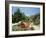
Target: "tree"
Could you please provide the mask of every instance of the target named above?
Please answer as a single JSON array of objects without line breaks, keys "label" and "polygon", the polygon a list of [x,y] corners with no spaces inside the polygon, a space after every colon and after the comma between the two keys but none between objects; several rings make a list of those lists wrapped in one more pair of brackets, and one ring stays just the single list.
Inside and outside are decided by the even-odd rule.
[{"label": "tree", "polygon": [[32,22],[36,25],[40,24],[40,13],[37,14],[30,17]]},{"label": "tree", "polygon": [[13,16],[12,14],[12,21],[13,23],[18,22],[22,20],[25,20],[25,16],[24,13],[20,12],[20,11],[19,7],[16,12],[15,12]]}]

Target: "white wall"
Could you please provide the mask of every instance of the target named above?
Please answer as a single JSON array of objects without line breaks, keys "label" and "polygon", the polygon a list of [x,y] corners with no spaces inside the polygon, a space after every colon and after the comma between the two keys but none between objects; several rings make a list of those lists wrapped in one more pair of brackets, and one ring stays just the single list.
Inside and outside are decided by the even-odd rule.
[{"label": "white wall", "polygon": [[4,6],[5,2],[4,0],[0,0],[0,38],[3,37],[4,37],[5,33],[5,4]]},{"label": "white wall", "polygon": [[[0,38],[6,38],[4,37],[5,35],[5,0],[0,0]],[[31,36],[29,37],[17,37],[20,38],[45,38],[46,36]],[[39,2],[45,2],[45,0],[21,0],[22,1],[28,1]],[[20,1],[20,0],[16,0],[19,1]],[[46,27],[46,26],[45,25],[45,27]]]},{"label": "white wall", "polygon": [[45,0],[5,0],[8,1],[28,1],[31,2],[29,1],[36,2],[45,2]]}]

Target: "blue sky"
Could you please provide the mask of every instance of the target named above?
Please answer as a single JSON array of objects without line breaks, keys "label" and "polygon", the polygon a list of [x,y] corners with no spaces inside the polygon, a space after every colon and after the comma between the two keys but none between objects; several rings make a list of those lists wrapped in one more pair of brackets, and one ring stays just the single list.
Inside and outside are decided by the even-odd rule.
[{"label": "blue sky", "polygon": [[18,8],[19,8],[21,12],[25,14],[26,16],[30,16],[35,15],[35,14],[40,13],[40,8],[30,7],[14,7],[13,5],[12,9],[12,13],[13,15],[15,11],[16,12]]}]

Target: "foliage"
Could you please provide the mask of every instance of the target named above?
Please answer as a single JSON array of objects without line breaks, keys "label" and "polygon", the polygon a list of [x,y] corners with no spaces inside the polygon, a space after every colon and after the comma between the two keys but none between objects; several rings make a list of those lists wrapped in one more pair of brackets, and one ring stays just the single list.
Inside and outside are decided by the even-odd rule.
[{"label": "foliage", "polygon": [[35,15],[30,16],[30,17],[25,15],[25,14],[21,12],[19,8],[18,8],[16,12],[13,14],[12,15],[12,23],[18,22],[21,21],[25,21],[31,23],[29,22],[34,22],[32,23],[36,25],[40,24],[40,13],[39,13]]},{"label": "foliage", "polygon": [[31,18],[30,22],[31,21],[36,25],[40,24],[40,13],[39,13],[35,15],[30,17]]},{"label": "foliage", "polygon": [[21,21],[26,19],[24,13],[20,12],[20,11],[19,7],[16,12],[12,15],[12,21],[13,23]]}]

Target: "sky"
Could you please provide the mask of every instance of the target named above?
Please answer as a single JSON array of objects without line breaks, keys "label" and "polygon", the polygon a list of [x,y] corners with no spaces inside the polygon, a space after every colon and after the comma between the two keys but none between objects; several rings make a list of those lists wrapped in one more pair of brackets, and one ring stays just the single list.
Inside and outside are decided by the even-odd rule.
[{"label": "sky", "polygon": [[14,7],[13,5],[12,10],[12,14],[14,14],[17,10],[19,8],[21,12],[25,14],[26,16],[30,16],[40,13],[40,8],[32,7]]}]

